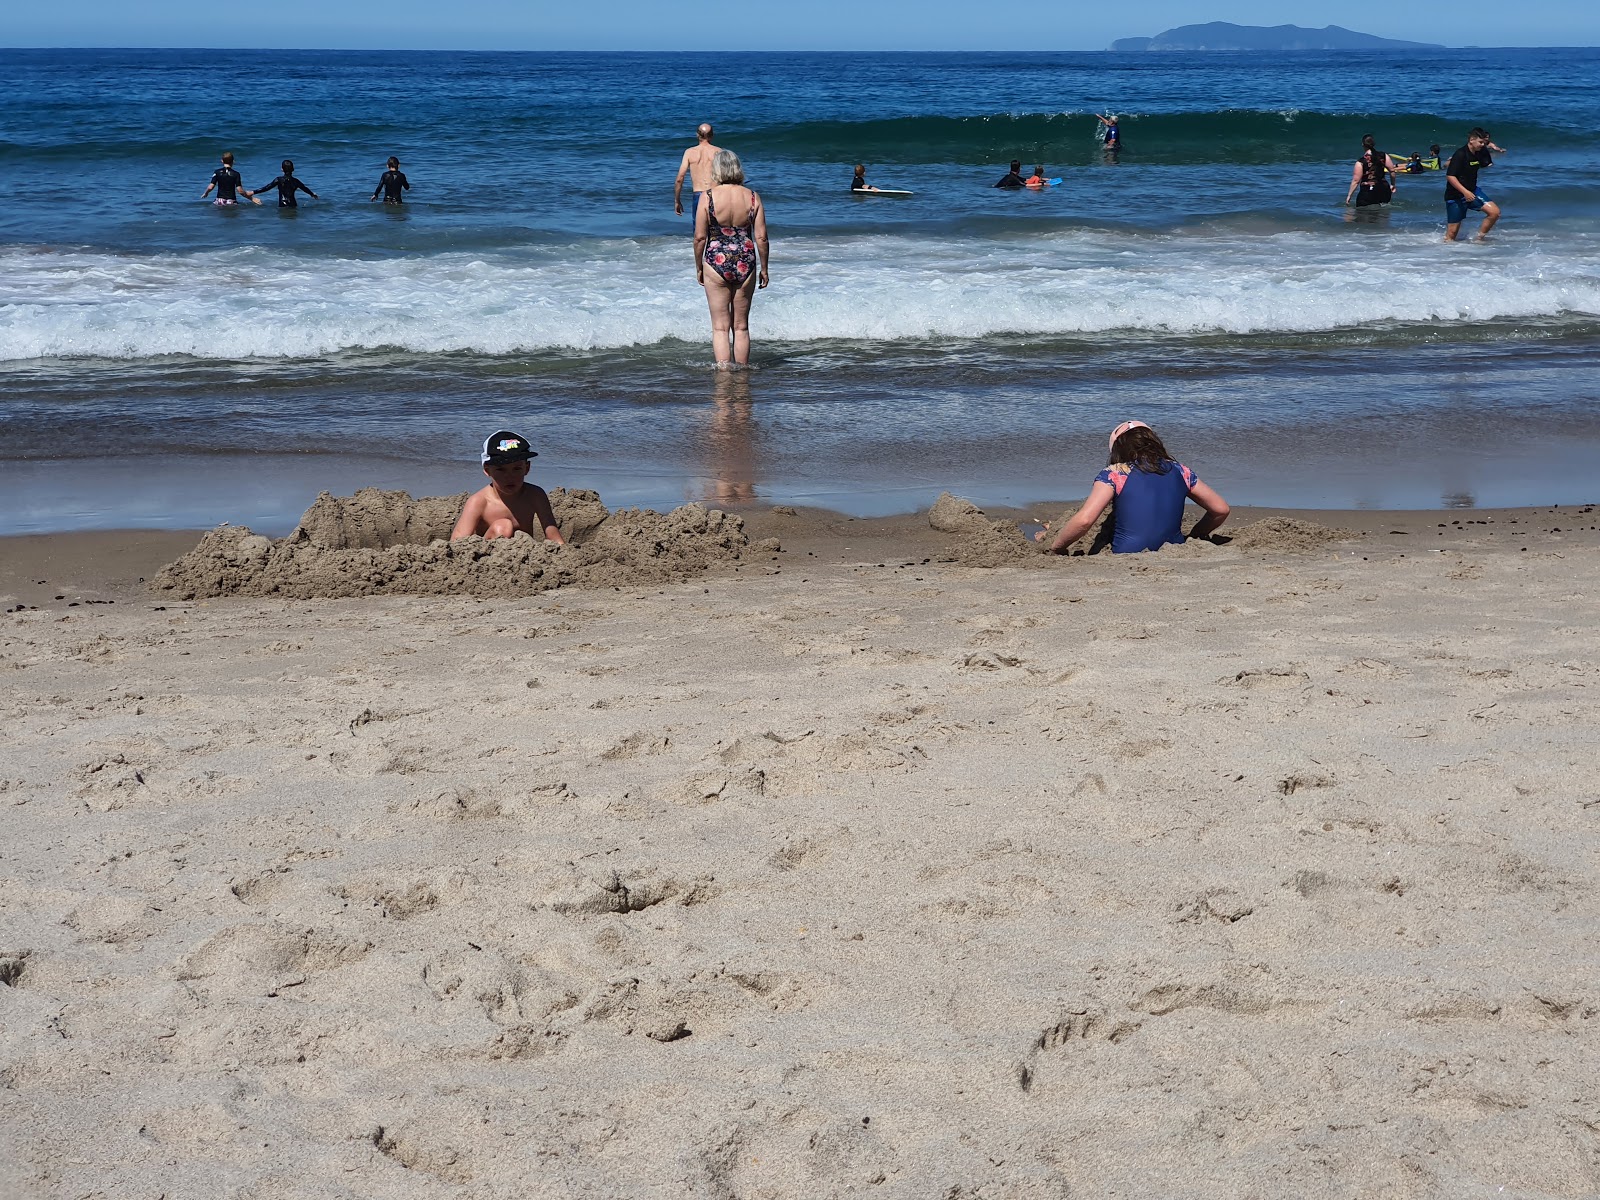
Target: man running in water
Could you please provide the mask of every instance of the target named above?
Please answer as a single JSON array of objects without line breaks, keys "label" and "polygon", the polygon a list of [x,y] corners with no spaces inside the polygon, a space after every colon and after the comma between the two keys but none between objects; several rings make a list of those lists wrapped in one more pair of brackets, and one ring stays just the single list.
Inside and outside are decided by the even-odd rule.
[{"label": "man running in water", "polygon": [[711,186],[711,162],[719,148],[711,142],[715,130],[710,123],[703,123],[697,127],[697,144],[685,150],[676,177],[674,189],[675,214],[682,215],[684,211],[681,193],[686,173],[690,176],[694,198],[689,214],[693,225],[700,196]]},{"label": "man running in water", "polygon": [[1456,150],[1448,164],[1445,196],[1447,213],[1446,241],[1457,240],[1460,226],[1468,210],[1481,210],[1483,218],[1475,240],[1482,242],[1500,217],[1500,209],[1478,186],[1478,172],[1493,164],[1488,148],[1491,144],[1489,136],[1481,127],[1470,130],[1466,145]]},{"label": "man running in water", "polygon": [[242,188],[242,178],[234,168],[234,156],[232,152],[224,152],[221,157],[221,166],[216,170],[202,195],[202,200],[210,195],[214,188],[217,192],[217,198],[213,203],[219,206],[234,206],[236,202],[236,195],[241,193],[257,205],[261,203],[252,193]]},{"label": "man running in water", "polygon": [[388,169],[381,177],[369,201],[376,201],[380,192],[384,192],[384,203],[389,204],[401,204],[403,200],[402,192],[409,189],[410,185],[405,175],[399,170],[400,162],[396,156],[390,156],[387,162]]}]

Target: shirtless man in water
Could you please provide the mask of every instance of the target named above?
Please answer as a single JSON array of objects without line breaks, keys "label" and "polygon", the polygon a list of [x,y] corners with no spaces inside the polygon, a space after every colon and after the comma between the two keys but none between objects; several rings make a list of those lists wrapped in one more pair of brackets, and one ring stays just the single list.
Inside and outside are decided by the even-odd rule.
[{"label": "shirtless man in water", "polygon": [[676,177],[674,189],[675,214],[682,215],[684,211],[681,195],[685,175],[690,174],[695,201],[690,209],[691,225],[694,221],[699,198],[711,185],[711,162],[719,148],[711,142],[715,130],[710,123],[703,123],[697,127],[697,144],[685,150]]}]

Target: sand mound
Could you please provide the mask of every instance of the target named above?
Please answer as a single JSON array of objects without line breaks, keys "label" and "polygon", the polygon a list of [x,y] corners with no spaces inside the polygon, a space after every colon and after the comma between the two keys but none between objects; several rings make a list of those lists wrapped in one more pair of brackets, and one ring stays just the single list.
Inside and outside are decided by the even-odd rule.
[{"label": "sand mound", "polygon": [[437,539],[447,539],[468,494],[414,499],[406,493],[365,487],[350,497],[338,497],[323,491],[303,515],[292,537],[301,536],[311,544],[328,549],[383,549],[402,544],[426,544]]},{"label": "sand mound", "polygon": [[956,540],[939,555],[939,561],[974,567],[994,567],[1008,565],[1041,565],[1047,557],[1026,541],[1016,522],[991,518],[971,502],[946,492],[941,494],[928,512],[929,524],[933,529],[956,535]]},{"label": "sand mound", "polygon": [[552,490],[551,503],[568,546],[560,547],[524,536],[491,542],[475,537],[452,543],[445,540],[464,497],[412,498],[405,493],[366,489],[349,498],[320,495],[292,534],[275,542],[242,527],[223,526],[206,534],[193,551],[166,567],[153,579],[152,587],[184,599],[226,596],[281,596],[291,598],[340,598],[390,594],[517,596],[564,586],[627,586],[684,579],[779,549],[775,538],[751,546],[741,518],[691,503],[664,514],[633,508],[610,513],[593,491]]},{"label": "sand mound", "polygon": [[975,531],[987,531],[994,523],[972,502],[945,492],[938,497],[928,513],[930,527],[938,531],[963,534]]},{"label": "sand mound", "polygon": [[1231,545],[1241,550],[1253,552],[1301,552],[1315,550],[1331,542],[1351,539],[1358,536],[1351,531],[1287,517],[1275,517],[1263,519],[1241,527],[1236,532],[1224,529],[1224,534],[1232,533]]},{"label": "sand mound", "polygon": [[[438,497],[413,498],[406,492],[364,488],[347,498],[322,492],[301,519],[291,538],[302,536],[312,544],[329,549],[383,549],[398,545],[421,544],[448,538],[469,493]],[[594,491],[555,488],[550,495],[564,539],[580,542],[606,519],[609,512]]]}]

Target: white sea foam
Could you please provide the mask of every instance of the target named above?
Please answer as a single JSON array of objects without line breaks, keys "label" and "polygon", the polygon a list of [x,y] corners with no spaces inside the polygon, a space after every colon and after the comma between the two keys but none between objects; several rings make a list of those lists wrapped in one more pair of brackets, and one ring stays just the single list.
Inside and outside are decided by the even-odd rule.
[{"label": "white sea foam", "polygon": [[[1497,320],[1600,316],[1600,260],[1578,248],[1441,246],[1434,231],[1370,236],[1288,233],[1268,237],[1116,234],[1085,230],[993,240],[893,236],[797,237],[778,240],[772,288],[756,301],[753,330],[760,341],[890,340],[1025,335],[1311,333],[1401,322],[1455,325]],[[170,355],[222,360],[321,356],[347,350],[394,348],[418,352],[470,351],[491,355],[618,348],[708,337],[704,300],[693,280],[688,239],[596,243],[480,258],[457,254],[385,260],[300,257],[258,248],[201,256],[141,256],[15,248],[0,249],[0,361],[79,357],[141,359]]]}]

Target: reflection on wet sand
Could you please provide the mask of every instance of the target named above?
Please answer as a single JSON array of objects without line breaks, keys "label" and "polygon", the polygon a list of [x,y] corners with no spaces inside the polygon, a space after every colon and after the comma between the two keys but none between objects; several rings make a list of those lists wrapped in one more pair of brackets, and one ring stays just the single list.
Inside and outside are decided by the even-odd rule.
[{"label": "reflection on wet sand", "polygon": [[751,502],[757,499],[755,468],[753,402],[749,371],[717,371],[714,376],[713,403],[707,441],[711,486],[710,501],[725,505]]}]

